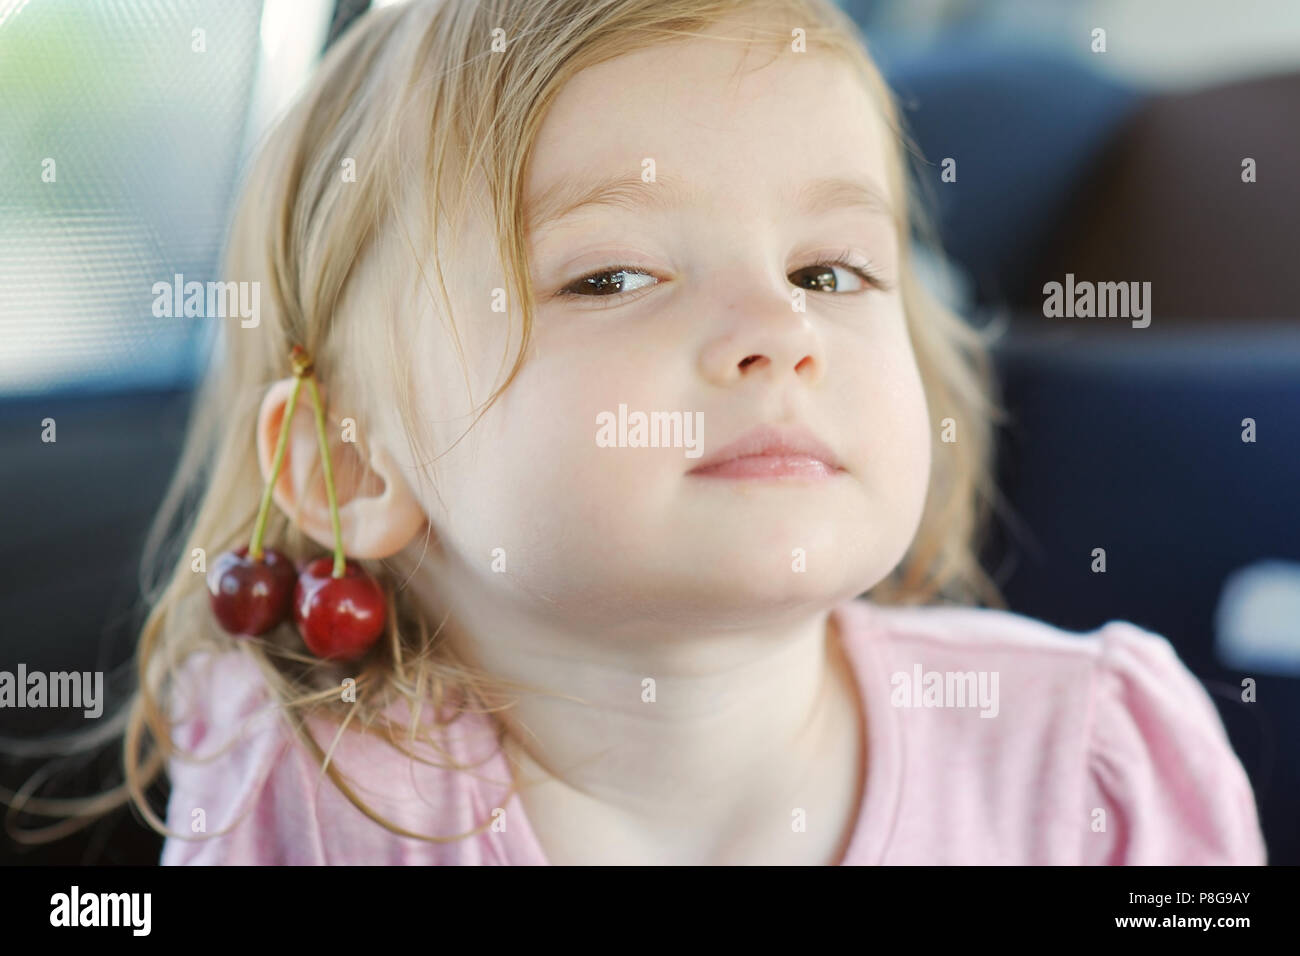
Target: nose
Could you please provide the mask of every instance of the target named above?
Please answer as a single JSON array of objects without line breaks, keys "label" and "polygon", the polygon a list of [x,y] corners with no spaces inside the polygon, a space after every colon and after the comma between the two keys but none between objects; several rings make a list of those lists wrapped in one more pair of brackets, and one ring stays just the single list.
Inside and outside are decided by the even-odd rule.
[{"label": "nose", "polygon": [[789,375],[811,386],[821,382],[826,364],[821,338],[807,313],[795,310],[789,300],[782,302],[778,296],[776,301],[756,306],[751,298],[747,311],[736,310],[736,318],[727,329],[706,345],[701,355],[701,372],[711,384],[730,385],[745,379],[768,379],[778,382]]}]

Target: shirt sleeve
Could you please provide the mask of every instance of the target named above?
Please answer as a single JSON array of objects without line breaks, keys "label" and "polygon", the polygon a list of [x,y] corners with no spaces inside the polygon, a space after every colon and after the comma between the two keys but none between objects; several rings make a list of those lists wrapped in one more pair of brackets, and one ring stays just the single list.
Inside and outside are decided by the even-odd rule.
[{"label": "shirt sleeve", "polygon": [[1212,700],[1166,639],[1125,622],[1112,622],[1100,630],[1101,655],[1093,689],[1092,716],[1087,753],[1087,810],[1090,822],[1085,838],[1083,863],[1095,865],[1264,865],[1267,855],[1250,782],[1231,745]]},{"label": "shirt sleeve", "polygon": [[167,762],[171,788],[166,817],[168,830],[179,835],[166,838],[160,860],[161,865],[317,865],[325,863],[314,798],[315,775],[303,750],[270,693],[255,663],[240,652],[195,655],[182,668],[173,691],[173,739],[181,750]]}]

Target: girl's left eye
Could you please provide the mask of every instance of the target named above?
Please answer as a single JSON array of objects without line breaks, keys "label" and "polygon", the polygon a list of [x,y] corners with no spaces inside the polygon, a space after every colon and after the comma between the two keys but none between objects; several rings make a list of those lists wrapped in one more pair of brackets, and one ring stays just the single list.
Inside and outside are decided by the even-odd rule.
[{"label": "girl's left eye", "polygon": [[813,291],[824,291],[850,293],[865,291],[863,287],[842,289],[840,283],[836,278],[835,267],[840,267],[846,270],[867,287],[884,290],[889,288],[884,279],[867,260],[863,260],[846,250],[829,261],[817,263],[796,271],[793,275],[805,275],[814,285],[806,287]]},{"label": "girl's left eye", "polygon": [[[792,277],[801,276],[810,284],[803,287],[813,291],[824,291],[845,294],[866,291],[863,287],[843,289],[841,280],[836,277],[836,267],[850,274],[867,287],[878,289],[888,289],[887,282],[869,263],[846,251],[829,260],[818,262],[790,273]],[[619,298],[631,292],[650,287],[660,281],[652,275],[635,267],[618,265],[608,267],[579,279],[557,292],[556,297],[605,298]]]}]

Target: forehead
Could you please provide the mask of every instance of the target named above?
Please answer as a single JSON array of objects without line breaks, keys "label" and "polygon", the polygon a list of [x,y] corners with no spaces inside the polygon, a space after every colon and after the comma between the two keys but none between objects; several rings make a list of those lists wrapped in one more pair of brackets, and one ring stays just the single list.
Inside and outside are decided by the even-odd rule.
[{"label": "forehead", "polygon": [[525,183],[525,215],[531,224],[554,215],[595,188],[624,178],[634,192],[644,170],[653,166],[656,182],[672,184],[674,194],[699,204],[781,192],[786,197],[830,178],[860,180],[887,205],[891,202],[886,147],[888,132],[873,99],[849,64],[831,53],[757,52],[740,43],[707,37],[659,45],[612,59],[580,72],[558,93],[539,131]]}]

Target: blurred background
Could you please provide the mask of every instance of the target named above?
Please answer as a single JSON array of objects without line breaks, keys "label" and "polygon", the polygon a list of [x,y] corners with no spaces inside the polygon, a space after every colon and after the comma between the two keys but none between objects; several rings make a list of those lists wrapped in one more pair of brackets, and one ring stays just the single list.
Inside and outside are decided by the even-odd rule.
[{"label": "blurred background", "polygon": [[[994,353],[1010,418],[999,440],[1000,508],[983,558],[1013,610],[1080,632],[1123,618],[1167,637],[1212,695],[1254,786],[1273,864],[1300,864],[1300,236],[1300,6],[1290,0],[894,0],[843,0],[899,97],[935,233],[916,240],[928,282],[974,324],[1005,330]],[[130,689],[130,660],[143,618],[138,569],[146,530],[177,461],[193,386],[212,346],[215,322],[153,315],[155,281],[219,279],[218,256],[242,167],[265,129],[306,80],[322,52],[369,4],[361,0],[0,0],[0,621],[0,670],[105,670],[112,709]],[[0,860],[31,863],[156,863],[162,841],[127,810],[56,844],[30,849],[0,837]],[[1045,284],[1075,282],[1151,282],[1150,323],[1045,315]],[[0,748],[20,754],[40,734],[77,728],[65,710],[0,710]],[[69,778],[86,793],[121,775],[116,749]],[[25,759],[0,763],[0,781],[12,789],[38,765]],[[1256,682],[1257,702],[1240,700],[1244,678]],[[1106,549],[1107,572],[1093,572],[1094,548]],[[56,420],[57,441],[42,441],[46,419]]]}]

